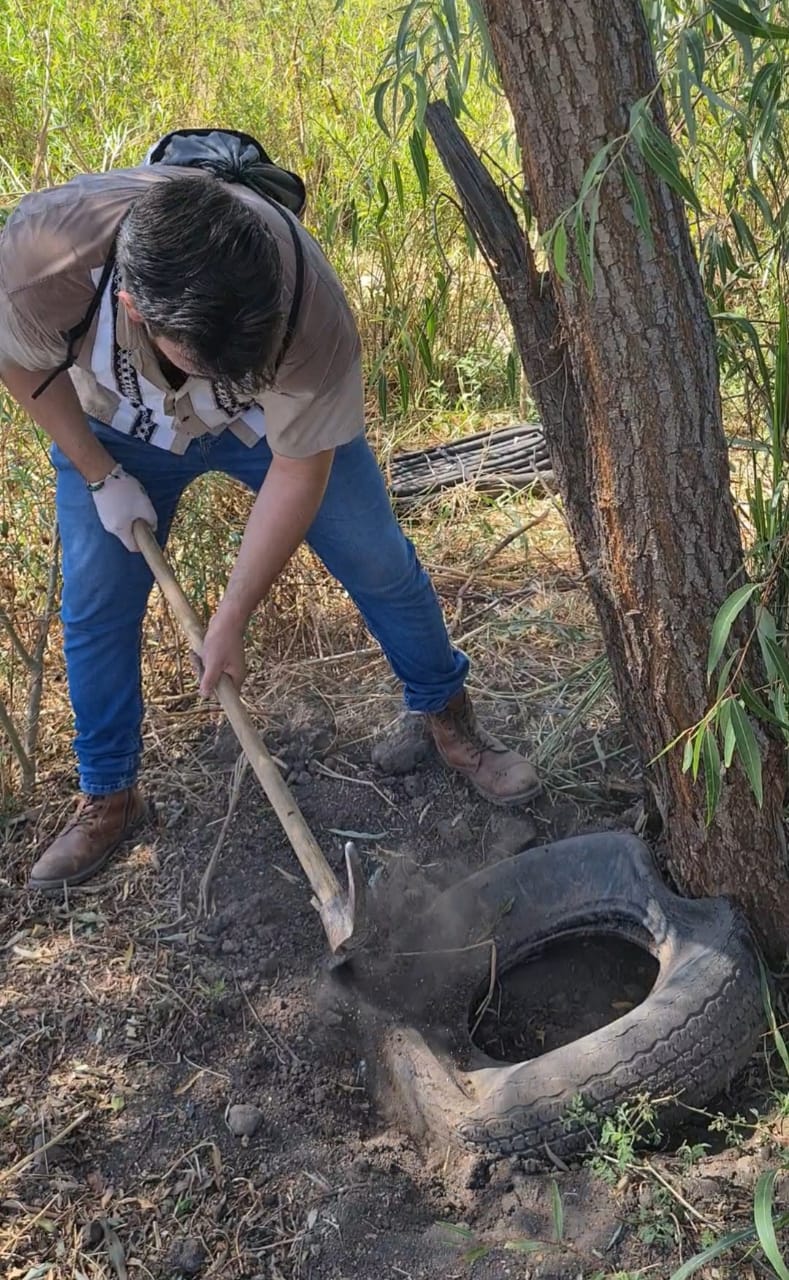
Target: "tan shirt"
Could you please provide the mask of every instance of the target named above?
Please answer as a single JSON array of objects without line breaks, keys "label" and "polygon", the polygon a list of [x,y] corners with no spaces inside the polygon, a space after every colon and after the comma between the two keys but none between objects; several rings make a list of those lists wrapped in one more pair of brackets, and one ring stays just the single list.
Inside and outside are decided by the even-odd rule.
[{"label": "tan shirt", "polygon": [[[190,376],[178,390],[168,384],[143,328],[132,323],[121,306],[112,315],[111,283],[89,333],[82,341],[71,375],[87,415],[182,454],[194,437],[229,429],[250,446],[265,434],[273,451],[292,458],[304,457],[348,442],[364,429],[363,388],[358,331],[340,283],[316,242],[303,227],[298,227],[304,254],[304,290],[294,335],[272,387],[260,391],[251,405],[219,404],[207,380]],[[50,370],[66,356],[65,333],[79,323],[88,308],[116,231],[131,202],[149,183],[190,176],[188,169],[153,166],[78,177],[67,184],[24,197],[0,234],[0,366],[7,361],[29,370]],[[229,189],[256,210],[277,241],[283,268],[282,315],[288,315],[295,278],[295,253],[285,214],[246,188],[236,185]],[[149,421],[147,433],[139,432],[139,407],[127,401],[119,387],[116,362],[103,347],[111,339],[136,372],[135,385],[142,388]]]}]

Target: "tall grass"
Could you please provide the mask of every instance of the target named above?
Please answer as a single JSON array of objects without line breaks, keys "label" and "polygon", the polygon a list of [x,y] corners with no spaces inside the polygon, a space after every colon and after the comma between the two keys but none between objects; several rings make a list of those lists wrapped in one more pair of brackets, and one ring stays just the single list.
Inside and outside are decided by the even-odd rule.
[{"label": "tall grass", "polygon": [[[243,128],[259,137],[275,158],[304,174],[309,194],[307,221],[342,277],[362,327],[370,385],[387,416],[418,407],[454,404],[459,399],[500,407],[511,395],[506,363],[512,345],[485,265],[470,258],[458,211],[440,196],[441,179],[431,183],[427,201],[423,200],[406,143],[387,140],[376,122],[370,90],[389,41],[393,20],[386,8],[369,0],[296,0],[292,3],[246,0],[180,0],[67,4],[62,0],[9,0],[0,36],[0,205],[8,206],[28,188],[64,181],[78,171],[137,164],[152,140],[172,127],[218,123]],[[494,152],[508,122],[500,101],[481,85],[475,98],[476,138]]]}]

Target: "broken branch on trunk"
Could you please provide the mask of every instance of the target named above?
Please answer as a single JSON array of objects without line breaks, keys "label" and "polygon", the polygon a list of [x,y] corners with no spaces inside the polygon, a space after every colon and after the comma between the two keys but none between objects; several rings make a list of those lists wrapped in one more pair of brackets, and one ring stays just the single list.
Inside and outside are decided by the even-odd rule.
[{"label": "broken branch on trunk", "polygon": [[[786,780],[785,749],[755,727],[764,761],[765,804],[758,808],[739,762],[729,770],[713,822],[707,823],[704,790],[683,772],[679,752],[662,753],[666,743],[702,719],[710,702],[705,672],[712,619],[732,585],[744,579],[743,556],[729,485],[727,452],[722,423],[714,334],[682,204],[634,150],[627,157],[646,193],[654,239],[648,243],[635,224],[622,172],[612,170],[599,194],[593,291],[584,287],[575,237],[569,238],[566,280],[540,271],[513,209],[475,153],[445,103],[431,103],[425,121],[508,311],[584,575],[601,625],[623,719],[632,736],[663,827],[665,860],[676,882],[688,895],[730,894],[743,905],[772,956],[781,956],[789,943],[789,880],[782,820]],[[516,126],[534,220],[544,234],[577,200],[587,166],[603,140],[621,136],[628,128],[628,105],[649,94],[658,126],[665,129],[665,112],[644,15],[636,0],[566,0],[562,6],[535,6],[527,0],[483,0],[491,39]],[[562,68],[555,76],[543,74],[547,64]]]}]

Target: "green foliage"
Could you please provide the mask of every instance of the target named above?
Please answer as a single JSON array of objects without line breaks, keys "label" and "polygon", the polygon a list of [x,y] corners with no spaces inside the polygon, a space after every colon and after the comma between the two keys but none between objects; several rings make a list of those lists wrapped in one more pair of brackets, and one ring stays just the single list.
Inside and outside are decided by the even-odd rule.
[{"label": "green foliage", "polygon": [[[263,10],[251,0],[206,0],[199,13],[199,39],[195,38],[196,12],[188,0],[142,0],[131,9],[120,0],[69,5],[63,0],[9,0],[0,27],[0,217],[30,188],[60,182],[81,171],[137,164],[153,140],[171,127],[225,123],[254,132],[278,160],[304,174],[308,190],[307,221],[341,277],[361,325],[369,383],[383,417],[392,418],[423,406],[452,407],[461,396],[455,361],[461,356],[474,365],[476,406],[513,404],[508,366],[511,344],[503,312],[484,264],[469,255],[456,207],[440,199],[421,129],[387,138],[378,125],[372,85],[387,54],[392,27],[390,13],[368,0],[274,1]],[[499,140],[509,127],[501,97],[482,88],[475,103],[477,138],[503,157]],[[466,16],[446,0],[443,21],[448,40]],[[471,91],[470,69],[463,84]]]},{"label": "green foliage", "polygon": [[660,1141],[661,1135],[656,1123],[656,1103],[644,1095],[616,1108],[612,1114],[600,1117],[581,1095],[574,1097],[564,1117],[564,1126],[568,1129],[582,1128],[588,1132],[590,1150],[592,1154],[591,1168],[605,1181],[615,1183],[636,1162],[637,1152],[647,1146],[654,1146]]},{"label": "green foliage", "polygon": [[[765,353],[751,323],[740,327],[756,355],[755,363],[743,359],[739,369],[749,398],[758,395],[762,410],[763,434],[749,440],[751,459],[751,483],[748,506],[753,536],[749,554],[754,580],[736,588],[721,604],[711,627],[707,669],[708,680],[719,670],[716,695],[704,719],[685,734],[684,769],[697,778],[700,758],[704,762],[708,821],[712,820],[720,793],[721,777],[736,757],[743,767],[758,805],[763,804],[762,754],[750,720],[754,717],[789,744],[789,661],[785,653],[789,621],[789,510],[786,499],[786,441],[789,424],[789,318],[783,297],[779,303],[773,350]],[[764,681],[755,689],[746,677],[757,662],[764,672]],[[746,612],[755,603],[755,617],[746,628],[740,625]]]},{"label": "green foliage", "polygon": [[[460,1249],[462,1262],[469,1266],[491,1254],[498,1246],[480,1240],[466,1224],[460,1223],[441,1222],[437,1224],[446,1235],[448,1242]],[[507,1240],[501,1247],[504,1251],[522,1254],[531,1254],[542,1251],[546,1246],[546,1242],[522,1239]],[[556,1244],[561,1244],[561,1236],[557,1233]]]},{"label": "green foliage", "polygon": [[[776,1215],[773,1200],[775,1184],[780,1169],[765,1170],[759,1177],[754,1191],[753,1224],[730,1232],[707,1243],[705,1248],[689,1259],[671,1275],[670,1280],[688,1280],[702,1271],[707,1265],[740,1245],[753,1252],[758,1246],[771,1268],[770,1274],[781,1280],[789,1280],[789,1268],[778,1244],[778,1232],[789,1226],[789,1212]],[[767,972],[761,964],[761,986],[764,1005],[777,1055],[784,1069],[785,1080],[789,1082],[789,1052],[776,1019]],[[729,1118],[721,1116],[718,1123],[710,1123],[710,1129],[721,1127],[732,1145],[737,1145],[741,1138],[739,1127],[742,1118]]]},{"label": "green foliage", "polygon": [[781,1280],[787,1280],[789,1273],[777,1242],[777,1232],[789,1226],[789,1212],[775,1217],[772,1200],[776,1171],[766,1171],[758,1180],[754,1197],[754,1224],[725,1234],[689,1259],[671,1275],[670,1280],[689,1280],[709,1264],[738,1246],[754,1247],[757,1242],[771,1267],[770,1274]]},{"label": "green foliage", "polygon": [[395,137],[412,117],[416,132],[423,132],[425,109],[429,100],[438,96],[445,97],[456,116],[464,111],[472,117],[480,87],[485,86],[495,94],[499,92],[497,74],[481,6],[478,0],[407,0],[394,14],[398,24],[379,68],[373,92],[376,119],[387,136]]},{"label": "green foliage", "polygon": [[690,1173],[699,1161],[704,1158],[709,1148],[708,1144],[704,1143],[698,1143],[690,1144],[685,1140],[676,1150],[677,1157],[681,1162],[685,1173]]},{"label": "green foliage", "polygon": [[773,1192],[778,1170],[768,1170],[761,1175],[756,1185],[754,1197],[754,1222],[760,1245],[765,1255],[779,1280],[789,1280],[789,1272],[778,1247],[773,1210]]},{"label": "green foliage", "polygon": [[670,1280],[689,1280],[692,1276],[696,1275],[709,1263],[714,1261],[737,1245],[747,1244],[753,1240],[755,1232],[751,1227],[727,1233],[686,1261],[679,1269],[672,1273]]},{"label": "green foliage", "polygon": [[563,1204],[559,1188],[556,1179],[551,1179],[551,1192],[552,1214],[555,1235],[557,1243],[561,1243],[564,1237],[564,1211]]},{"label": "green foliage", "polygon": [[605,1117],[601,1126],[592,1166],[605,1180],[614,1182],[635,1163],[637,1151],[647,1146],[655,1146],[660,1140],[660,1132],[656,1124],[656,1110],[654,1102],[645,1096],[631,1102],[620,1105],[612,1115]]},{"label": "green foliage", "polygon": [[760,980],[762,999],[770,1031],[776,1051],[784,1069],[785,1077],[785,1083],[789,1085],[789,1052],[781,1029],[778,1024],[772,999],[769,980],[767,972],[762,961],[760,959]]},{"label": "green foliage", "polygon": [[711,0],[711,10],[723,23],[734,31],[749,36],[779,38],[789,38],[789,27],[776,24],[770,21],[764,16],[763,7],[752,3],[740,3],[736,0]]}]

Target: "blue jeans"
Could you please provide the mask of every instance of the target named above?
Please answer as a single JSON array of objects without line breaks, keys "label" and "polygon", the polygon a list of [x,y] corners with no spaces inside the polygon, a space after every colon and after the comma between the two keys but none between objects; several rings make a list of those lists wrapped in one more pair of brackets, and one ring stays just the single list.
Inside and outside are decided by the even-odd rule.
[{"label": "blue jeans", "polygon": [[[132,785],[141,755],[142,702],[140,651],[142,623],[153,579],[142,555],[128,552],[117,538],[103,530],[85,482],[56,445],[51,456],[57,473],[57,510],[63,549],[62,615],[67,673],[76,727],[75,745],[82,791],[105,795]],[[440,711],[463,686],[469,666],[466,657],[451,646],[433,586],[395,519],[379,468],[363,435],[337,450],[324,499],[305,540],[352,598],[404,688],[406,705],[416,712]],[[158,514],[158,540],[164,546],[180,497],[191,481],[209,471],[223,472],[258,492],[273,457],[265,439],[250,449],[228,431],[193,441],[181,457],[92,422],[92,428],[114,459],[143,484]]]}]

